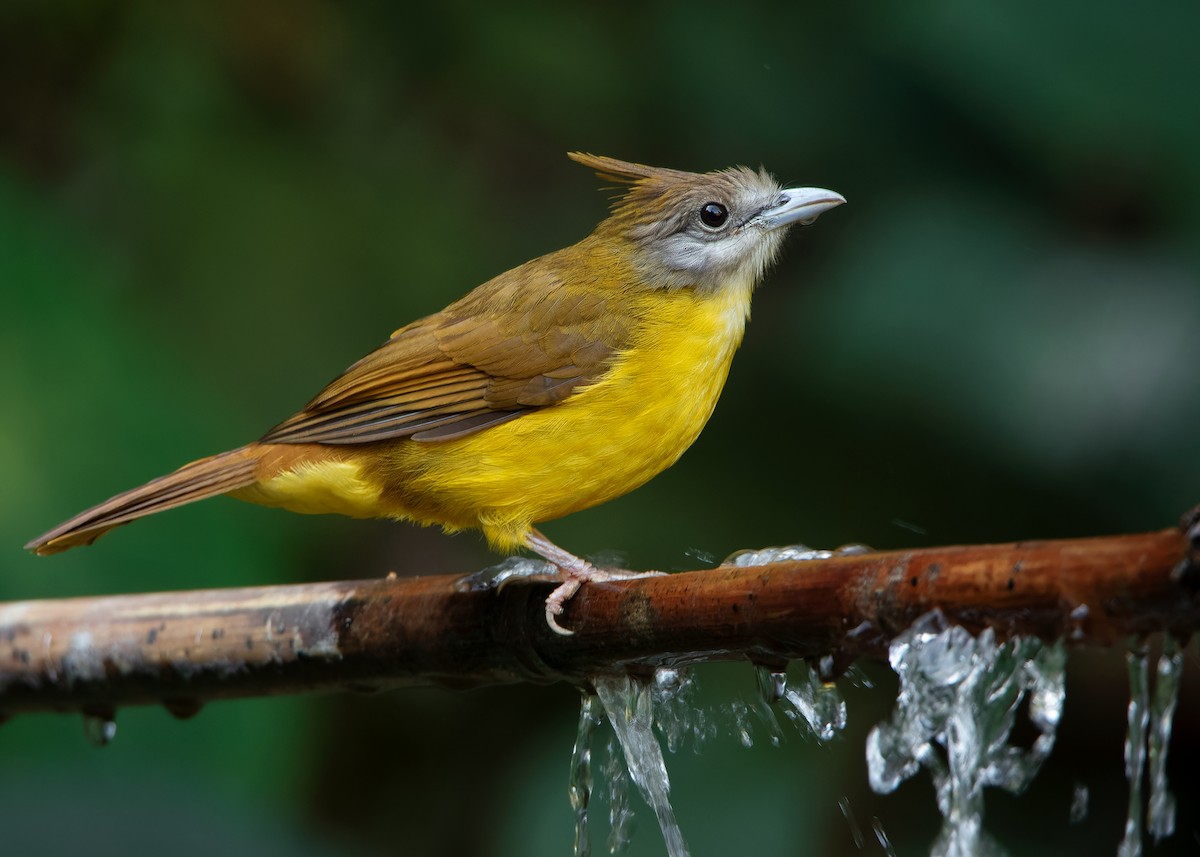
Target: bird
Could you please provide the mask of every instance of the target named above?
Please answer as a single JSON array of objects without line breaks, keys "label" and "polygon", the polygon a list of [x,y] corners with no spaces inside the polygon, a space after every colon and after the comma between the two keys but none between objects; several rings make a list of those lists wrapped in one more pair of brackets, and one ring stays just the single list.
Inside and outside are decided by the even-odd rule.
[{"label": "bird", "polygon": [[551,542],[534,526],[624,496],[673,464],[696,439],[715,408],[749,317],[752,293],[778,254],[786,231],[846,202],[841,194],[818,187],[782,187],[766,170],[737,167],[698,174],[572,151],[567,157],[592,170],[613,193],[609,214],[580,242],[531,260],[491,279],[443,309],[397,329],[383,344],[349,367],[298,411],[247,445],[198,460],[89,508],[27,543],[26,549],[43,556],[90,543],[115,526],[219,494],[302,513],[336,513],[361,518],[386,518],[442,527],[446,532],[479,529],[493,549],[506,555],[526,548],[553,565],[558,586],[546,600],[546,620],[557,633],[573,633],[558,622],[567,601],[585,584],[633,574],[602,569]]}]

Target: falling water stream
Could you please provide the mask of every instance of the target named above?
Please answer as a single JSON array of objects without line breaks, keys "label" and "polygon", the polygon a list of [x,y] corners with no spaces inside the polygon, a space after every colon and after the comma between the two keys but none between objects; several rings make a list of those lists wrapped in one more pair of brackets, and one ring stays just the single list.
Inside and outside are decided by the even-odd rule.
[{"label": "falling water stream", "polygon": [[1142,834],[1143,822],[1141,810],[1143,802],[1142,791],[1146,752],[1146,736],[1149,723],[1149,654],[1143,650],[1132,649],[1126,655],[1130,688],[1130,699],[1127,710],[1128,726],[1124,752],[1126,776],[1130,784],[1124,836],[1118,848],[1118,857],[1140,857],[1142,850]]},{"label": "falling water stream", "polygon": [[[1065,650],[1062,644],[1046,645],[1036,639],[1017,637],[999,643],[990,628],[975,637],[934,610],[894,639],[889,649],[889,661],[900,682],[893,714],[869,732],[866,748],[869,783],[877,793],[888,793],[924,768],[932,778],[943,825],[930,854],[951,857],[1005,854],[983,827],[984,789],[993,786],[1018,795],[1028,787],[1053,749],[1065,702]],[[592,784],[591,749],[603,718],[609,722],[619,748],[612,745],[600,774],[608,782],[610,817],[609,852],[620,853],[629,842],[632,815],[628,794],[630,781],[656,815],[669,856],[680,857],[689,853],[670,802],[670,784],[663,752],[731,736],[747,748],[759,743],[778,746],[789,728],[824,743],[836,737],[846,726],[846,705],[836,687],[805,666],[803,676],[772,666],[755,667],[758,697],[706,708],[696,704],[696,678],[691,670],[662,668],[647,676],[603,675],[591,678],[596,695],[584,695],[571,771],[570,794],[576,817],[576,856],[590,855],[587,813]],[[1130,794],[1126,833],[1117,852],[1124,857],[1141,855],[1144,829],[1158,840],[1174,833],[1175,807],[1166,780],[1166,758],[1182,668],[1182,651],[1176,642],[1166,639],[1151,690],[1149,655],[1142,649],[1132,650],[1128,658],[1131,687],[1126,763]],[[1037,734],[1030,747],[1017,746],[1009,741],[1018,718],[1026,718]],[[1069,818],[1075,824],[1087,814],[1087,788],[1077,784]],[[871,819],[871,828],[885,854],[895,853],[878,819]],[[844,799],[839,805],[861,849],[864,837]]]},{"label": "falling water stream", "polygon": [[1179,694],[1184,652],[1175,639],[1169,636],[1164,639],[1163,650],[1158,662],[1156,682],[1150,715],[1150,732],[1148,740],[1150,791],[1147,813],[1147,825],[1156,842],[1173,834],[1175,829],[1175,801],[1168,787],[1166,772],[1167,752],[1172,731],[1172,725]]},{"label": "falling water stream", "polygon": [[[576,816],[575,856],[586,857],[590,854],[588,810],[592,788],[592,747],[602,715],[609,721],[619,747],[611,746],[601,772],[609,787],[610,828],[608,850],[618,854],[628,844],[632,814],[628,806],[627,785],[631,781],[656,815],[669,856],[683,857],[689,853],[669,800],[670,785],[661,744],[673,753],[690,744],[698,748],[727,730],[749,749],[763,736],[768,744],[779,746],[789,725],[823,742],[833,739],[846,724],[846,707],[835,685],[822,683],[811,669],[793,686],[786,672],[776,667],[757,667],[758,696],[754,701],[736,700],[709,711],[696,703],[696,681],[692,670],[660,668],[647,678],[622,674],[592,676],[595,695],[584,694],[572,761],[569,794]],[[782,723],[775,712],[783,713]]]},{"label": "falling water stream", "polygon": [[[1148,829],[1156,841],[1172,835],[1175,828],[1175,802],[1166,782],[1167,753],[1179,691],[1183,653],[1177,641],[1169,636],[1164,639],[1163,649],[1155,670],[1156,680],[1152,693],[1150,685],[1150,655],[1143,645],[1132,646],[1126,657],[1130,684],[1130,700],[1128,706],[1128,728],[1125,746],[1125,770],[1129,785],[1128,807],[1123,838],[1118,848],[1118,857],[1139,857],[1143,852],[1144,827]],[[1147,763],[1149,768],[1149,798],[1144,800],[1143,792]]]},{"label": "falling water stream", "polygon": [[[1065,652],[1061,645],[1045,648],[1038,640],[1015,637],[999,644],[990,628],[975,637],[959,626],[947,625],[941,613],[934,610],[892,641],[888,658],[901,683],[893,716],[873,729],[866,742],[870,785],[878,793],[889,793],[923,766],[932,776],[943,825],[932,852],[955,857],[1001,853],[983,829],[983,789],[993,785],[1018,794],[1028,786],[1053,747],[1065,697]],[[1027,751],[1008,742],[1021,703],[1028,696],[1028,717],[1040,734]]]},{"label": "falling water stream", "polygon": [[629,775],[657,816],[670,857],[686,857],[688,851],[669,800],[670,784],[661,748],[654,729],[652,685],[648,682],[624,674],[593,677],[593,685],[621,746]]}]

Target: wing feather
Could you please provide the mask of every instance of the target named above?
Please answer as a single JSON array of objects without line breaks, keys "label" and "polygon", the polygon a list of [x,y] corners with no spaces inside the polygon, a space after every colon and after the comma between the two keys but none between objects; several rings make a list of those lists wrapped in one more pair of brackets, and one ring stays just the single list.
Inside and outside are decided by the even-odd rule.
[{"label": "wing feather", "polygon": [[466,436],[566,399],[578,388],[599,379],[628,339],[630,320],[620,312],[619,291],[604,295],[564,284],[572,282],[572,257],[562,252],[535,260],[490,281],[450,307],[397,330],[386,343],[350,367],[310,401],[303,410],[273,428],[262,440],[271,443],[361,444],[403,437],[424,441],[440,441]]}]

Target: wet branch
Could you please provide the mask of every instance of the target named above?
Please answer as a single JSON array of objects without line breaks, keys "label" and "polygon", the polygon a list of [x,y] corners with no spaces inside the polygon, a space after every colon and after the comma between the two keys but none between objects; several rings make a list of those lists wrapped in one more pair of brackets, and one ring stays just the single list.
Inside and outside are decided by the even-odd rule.
[{"label": "wet branch", "polygon": [[881,656],[890,638],[933,607],[973,631],[992,626],[1002,635],[1027,634],[1079,644],[1107,645],[1129,636],[1165,631],[1188,637],[1200,624],[1200,527],[1192,516],[1181,529],[1112,537],[894,551],[739,568],[727,567],[586,587],[569,603],[563,622],[578,632],[569,638],[550,633],[542,614],[548,585],[517,582],[496,591],[466,591],[453,575],[11,603],[0,606],[0,715],[49,710],[104,712],[134,704],[163,704],[183,715],[210,699],[337,690],[381,690],[417,683],[465,687],[504,682],[584,681],[589,673],[713,659],[744,659],[775,666],[800,657],[820,662],[823,673],[834,675],[859,656]]}]

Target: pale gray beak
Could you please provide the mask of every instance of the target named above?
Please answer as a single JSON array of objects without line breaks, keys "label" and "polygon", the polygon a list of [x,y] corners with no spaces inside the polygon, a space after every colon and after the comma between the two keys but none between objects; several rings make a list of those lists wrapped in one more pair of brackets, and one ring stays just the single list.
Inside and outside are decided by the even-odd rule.
[{"label": "pale gray beak", "polygon": [[769,230],[785,227],[797,222],[805,226],[814,221],[820,214],[846,202],[845,198],[836,192],[821,188],[788,188],[781,191],[779,200],[775,205],[764,210],[750,221]]}]

